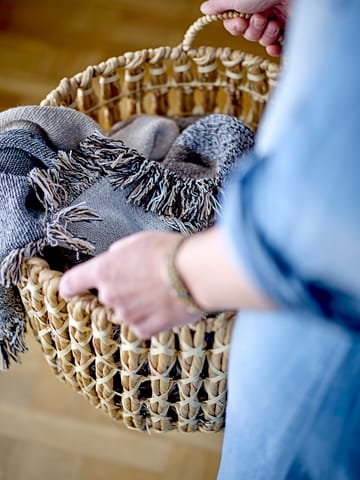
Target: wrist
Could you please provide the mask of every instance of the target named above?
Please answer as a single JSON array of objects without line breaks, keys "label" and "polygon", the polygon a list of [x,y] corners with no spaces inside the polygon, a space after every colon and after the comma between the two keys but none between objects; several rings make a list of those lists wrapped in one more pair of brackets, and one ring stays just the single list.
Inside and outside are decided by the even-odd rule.
[{"label": "wrist", "polygon": [[166,262],[166,283],[176,295],[180,302],[184,304],[189,313],[200,315],[206,315],[210,312],[205,308],[202,307],[194,297],[180,270],[178,264],[178,256],[180,251],[185,243],[185,242],[189,241],[189,237],[182,236],[175,240],[167,255]]},{"label": "wrist", "polygon": [[179,247],[174,261],[175,267],[179,276],[182,280],[196,305],[197,305],[205,312],[217,312],[221,310],[227,310],[222,308],[217,302],[213,302],[214,298],[212,294],[212,287],[214,282],[212,276],[213,270],[211,264],[211,258],[209,258],[208,238],[211,233],[209,229],[208,231],[198,233],[187,238]]},{"label": "wrist", "polygon": [[188,237],[179,247],[174,258],[174,264],[179,276],[182,280],[195,303],[206,312],[233,311],[245,308],[250,309],[262,310],[273,309],[273,304],[252,282],[248,276],[231,253],[227,245],[227,240],[223,231],[216,226],[207,230]]}]

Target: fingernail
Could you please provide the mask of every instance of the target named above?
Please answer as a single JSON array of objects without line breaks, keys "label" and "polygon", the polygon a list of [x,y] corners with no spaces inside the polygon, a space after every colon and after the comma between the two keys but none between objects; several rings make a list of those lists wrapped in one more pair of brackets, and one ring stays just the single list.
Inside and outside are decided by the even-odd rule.
[{"label": "fingernail", "polygon": [[269,26],[268,24],[267,33],[270,35],[274,35],[278,33],[280,29],[279,30],[279,26],[274,24],[270,24]]},{"label": "fingernail", "polygon": [[266,23],[266,20],[258,17],[254,17],[253,21],[253,25],[255,29],[260,30],[262,30],[264,27]]}]

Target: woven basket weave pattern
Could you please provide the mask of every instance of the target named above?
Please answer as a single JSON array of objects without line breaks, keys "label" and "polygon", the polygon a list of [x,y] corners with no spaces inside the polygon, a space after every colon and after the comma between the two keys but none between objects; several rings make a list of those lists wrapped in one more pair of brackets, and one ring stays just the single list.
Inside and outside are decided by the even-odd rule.
[{"label": "woven basket weave pattern", "polygon": [[[255,129],[257,126],[272,87],[275,85],[279,69],[278,65],[264,58],[228,48],[202,47],[192,48],[191,43],[172,47],[162,47],[126,53],[118,57],[114,57],[94,66],[90,66],[83,72],[61,81],[57,89],[53,91],[42,101],[41,105],[61,105],[78,109],[94,118],[107,131],[117,121],[137,113],[150,113],[167,116],[182,116],[220,112],[236,116]],[[185,37],[190,36],[188,43],[196,33],[190,28]],[[211,22],[218,18],[209,16]],[[203,28],[202,23],[197,28]]]},{"label": "woven basket weave pattern", "polygon": [[[122,421],[130,428],[141,430],[219,431],[223,428],[226,399],[226,376],[229,345],[234,313],[222,313],[213,318],[206,317],[194,325],[177,328],[154,337],[149,341],[139,341],[127,326],[114,326],[111,322],[111,312],[99,304],[95,296],[88,294],[66,302],[57,294],[61,273],[51,270],[44,259],[34,258],[24,263],[19,290],[34,333],[40,343],[46,359],[56,375],[113,418]],[[183,44],[177,47],[162,47],[127,53],[91,67],[70,79],[63,79],[58,87],[46,97],[42,105],[61,105],[77,109],[93,117],[107,131],[118,121],[136,113],[149,113],[172,117],[220,112],[237,116],[255,130],[278,74],[278,66],[263,58],[225,48],[205,47],[193,48],[191,44],[199,29],[211,21],[224,17],[203,17],[187,32]]]}]

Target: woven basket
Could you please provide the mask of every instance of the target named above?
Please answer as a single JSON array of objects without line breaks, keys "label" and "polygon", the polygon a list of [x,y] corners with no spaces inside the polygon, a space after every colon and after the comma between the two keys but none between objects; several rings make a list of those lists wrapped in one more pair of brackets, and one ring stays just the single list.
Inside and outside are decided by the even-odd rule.
[{"label": "woven basket", "polygon": [[[114,326],[111,321],[112,312],[102,306],[94,295],[87,294],[66,303],[57,292],[62,272],[51,270],[47,262],[39,258],[32,258],[23,264],[19,290],[34,333],[41,346],[47,361],[57,376],[80,393],[96,407],[106,412],[115,420],[122,420],[127,427],[139,430],[167,431],[175,429],[186,432],[201,431],[219,431],[223,428],[226,399],[226,377],[229,343],[235,313],[222,313],[212,318],[207,316],[194,325],[186,326],[160,334],[148,341],[139,340],[126,325]],[[197,33],[208,23],[238,14],[229,12],[224,15],[200,17],[187,31],[182,44],[173,48],[167,46],[127,53],[86,69],[72,78],[66,78],[42,101],[42,105],[65,106],[77,109],[91,116],[107,131],[115,123],[135,113],[149,113],[172,117],[221,112],[236,116],[255,130],[278,74],[278,65],[266,59],[227,48],[203,47],[194,48],[192,44]]]}]

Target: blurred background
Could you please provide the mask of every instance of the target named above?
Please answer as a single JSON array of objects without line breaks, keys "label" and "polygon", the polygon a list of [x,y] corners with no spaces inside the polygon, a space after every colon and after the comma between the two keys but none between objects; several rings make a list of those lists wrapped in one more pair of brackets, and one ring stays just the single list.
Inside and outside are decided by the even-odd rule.
[{"label": "blurred background", "polygon": [[[0,374],[0,480],[114,480],[210,480],[215,479],[219,461],[222,438],[221,434],[148,434],[130,431],[100,413],[67,386],[60,383],[51,372],[30,332],[28,336],[29,351],[25,354],[21,365],[13,365],[9,372]],[[187,28],[199,15],[200,2],[192,0],[63,0],[0,0],[0,110],[20,105],[38,104],[62,79],[83,71],[86,67],[128,51],[164,45],[174,46],[180,43]],[[231,37],[220,24],[208,26],[199,36],[198,43],[233,47],[264,55],[262,48]]]},{"label": "blurred background", "polygon": [[[82,71],[88,66],[132,50],[136,50],[164,45],[175,46],[180,43],[187,28],[200,14],[200,1],[188,0],[172,0],[168,2],[164,0],[30,0],[0,0],[0,110],[22,104],[37,104],[56,86],[63,77],[68,77]],[[234,47],[264,55],[262,47],[234,38],[224,30],[221,23],[207,27],[198,37],[199,44]]]}]

